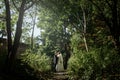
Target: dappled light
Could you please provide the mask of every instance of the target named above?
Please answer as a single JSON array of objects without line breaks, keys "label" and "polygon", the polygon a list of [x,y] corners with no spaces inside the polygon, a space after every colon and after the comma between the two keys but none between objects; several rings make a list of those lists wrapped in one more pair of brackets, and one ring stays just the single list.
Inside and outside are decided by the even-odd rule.
[{"label": "dappled light", "polygon": [[0,80],[120,80],[120,0],[0,0]]}]

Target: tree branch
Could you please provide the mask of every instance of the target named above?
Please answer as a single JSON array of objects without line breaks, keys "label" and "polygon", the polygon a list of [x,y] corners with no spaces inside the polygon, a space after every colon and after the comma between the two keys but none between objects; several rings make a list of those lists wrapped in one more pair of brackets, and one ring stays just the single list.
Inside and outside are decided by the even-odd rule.
[{"label": "tree branch", "polygon": [[14,1],[16,0],[12,0],[12,2],[17,11],[19,11],[19,9],[16,5]]},{"label": "tree branch", "polygon": [[28,9],[34,5],[34,3],[30,3],[32,4],[30,5],[24,9],[24,11]]},{"label": "tree branch", "polygon": [[24,11],[28,9],[33,6],[33,5],[39,1],[39,0],[38,1],[34,0],[36,1],[32,0],[32,3],[24,9]]}]

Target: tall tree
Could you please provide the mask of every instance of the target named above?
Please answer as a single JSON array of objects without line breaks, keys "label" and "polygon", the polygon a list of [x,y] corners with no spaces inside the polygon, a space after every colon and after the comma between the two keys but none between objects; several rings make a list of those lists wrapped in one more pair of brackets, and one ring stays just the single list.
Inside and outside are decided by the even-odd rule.
[{"label": "tall tree", "polygon": [[10,11],[9,0],[4,0],[6,9],[6,26],[7,32],[7,36],[8,40],[7,38],[8,42],[8,54],[9,56],[10,52],[12,45],[11,32],[11,16]]},{"label": "tall tree", "polygon": [[[37,6],[35,6],[33,9],[34,9],[34,13],[33,14],[30,14],[32,18],[32,22],[33,22],[33,27],[32,27],[32,34],[31,34],[31,49],[33,49],[33,46],[34,46],[34,41],[33,40],[34,39],[34,29],[35,29],[35,25],[36,25],[36,19],[37,19]],[[33,15],[33,14],[35,14]]]},{"label": "tall tree", "polygon": [[[16,57],[17,50],[19,46],[19,43],[22,32],[22,27],[23,19],[25,11],[31,7],[32,5],[33,7],[34,1],[31,1],[23,0],[19,2],[21,4],[17,4],[21,6],[16,7],[18,6],[15,4],[14,3],[15,3],[13,0],[14,7],[15,6],[19,13],[18,18],[16,25],[16,31],[14,41],[11,49],[11,46],[10,49],[10,50],[8,54],[10,54],[8,56],[7,65],[9,69],[7,70],[12,70],[13,69],[13,65]],[[7,10],[8,8],[8,12],[6,11],[6,14],[7,12],[6,16],[8,17],[8,22],[7,20],[8,31],[9,33],[8,38],[12,39],[9,37],[11,37],[10,33],[11,35],[10,31],[11,27],[10,29],[9,25],[11,25],[10,22],[11,21],[10,18],[10,14],[9,1],[7,0],[5,0],[6,6],[6,10]],[[11,41],[10,45],[13,43]],[[7,15],[8,14],[8,16]]]}]

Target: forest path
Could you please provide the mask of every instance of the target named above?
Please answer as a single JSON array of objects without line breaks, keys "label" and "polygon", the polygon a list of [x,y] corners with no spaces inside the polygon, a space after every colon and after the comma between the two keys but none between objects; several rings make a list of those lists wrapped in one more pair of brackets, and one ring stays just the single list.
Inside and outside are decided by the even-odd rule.
[{"label": "forest path", "polygon": [[64,72],[55,72],[53,75],[51,80],[68,80],[68,72],[66,71],[62,71]]}]

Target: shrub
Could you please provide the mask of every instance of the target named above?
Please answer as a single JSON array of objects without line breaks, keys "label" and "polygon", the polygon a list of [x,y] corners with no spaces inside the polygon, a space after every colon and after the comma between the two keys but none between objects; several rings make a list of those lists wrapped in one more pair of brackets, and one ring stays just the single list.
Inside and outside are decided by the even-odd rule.
[{"label": "shrub", "polygon": [[69,70],[71,75],[70,76],[71,80],[73,78],[87,80],[102,80],[100,79],[105,78],[109,80],[112,77],[109,75],[119,74],[120,70],[119,68],[120,66],[118,65],[120,62],[119,55],[117,55],[115,50],[114,49],[108,50],[110,49],[106,46],[96,49],[92,49],[88,52],[82,51],[80,50],[76,50],[71,57],[68,63],[68,70]]},{"label": "shrub", "polygon": [[35,53],[32,53],[32,51],[28,50],[26,52],[21,55],[22,62],[27,64],[31,66],[34,70],[42,72],[50,70],[51,66],[50,65],[50,61],[51,61],[49,57],[47,55],[39,53],[40,52]]}]

